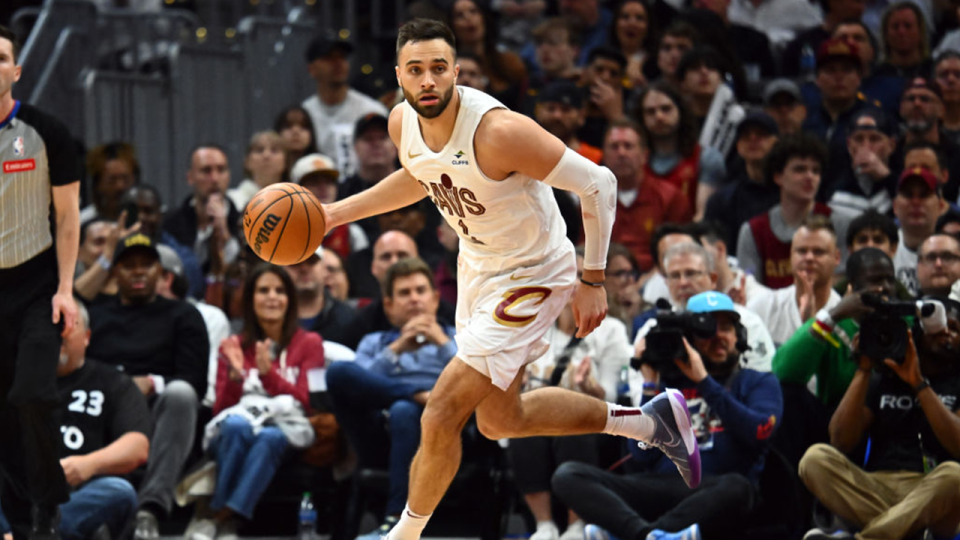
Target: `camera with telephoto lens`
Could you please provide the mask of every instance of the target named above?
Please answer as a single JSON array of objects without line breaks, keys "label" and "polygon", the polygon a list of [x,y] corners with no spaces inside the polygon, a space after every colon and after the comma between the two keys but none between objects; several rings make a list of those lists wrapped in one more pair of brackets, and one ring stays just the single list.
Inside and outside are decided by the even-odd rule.
[{"label": "camera with telephoto lens", "polygon": [[685,377],[674,362],[677,358],[685,363],[689,361],[683,341],[683,337],[705,339],[709,339],[716,335],[717,327],[716,319],[711,313],[673,312],[668,301],[661,298],[657,303],[658,313],[656,317],[656,323],[645,337],[646,347],[641,356],[631,360],[631,368],[639,370],[641,365],[647,364],[659,372],[662,380],[675,380]]},{"label": "camera with telephoto lens", "polygon": [[873,308],[873,311],[864,315],[860,321],[860,330],[859,347],[861,353],[872,361],[876,367],[885,368],[884,360],[889,358],[899,364],[904,361],[909,341],[909,327],[905,317],[918,317],[928,320],[935,312],[935,304],[927,302],[910,302],[888,301],[873,293],[865,293],[860,297],[863,304]]}]

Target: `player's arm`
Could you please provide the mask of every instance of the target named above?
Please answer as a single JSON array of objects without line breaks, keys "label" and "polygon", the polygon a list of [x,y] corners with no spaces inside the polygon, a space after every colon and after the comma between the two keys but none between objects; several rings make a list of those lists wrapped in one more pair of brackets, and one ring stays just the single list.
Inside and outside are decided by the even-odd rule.
[{"label": "player's arm", "polygon": [[[539,179],[552,186],[576,193],[580,197],[585,239],[585,251],[583,280],[592,283],[604,283],[607,254],[616,210],[616,179],[609,169],[597,165],[569,149],[558,139],[550,134],[528,117],[506,110],[494,110],[486,114],[478,130],[475,141],[478,161],[485,174],[495,179],[502,179],[514,171]],[[601,287],[581,286],[573,305],[578,320],[579,336],[585,336],[602,322],[607,310],[605,290]]]},{"label": "player's arm", "polygon": [[[401,168],[366,190],[345,199],[323,206],[328,216],[327,230],[331,230],[336,226],[388,212],[414,204],[424,198],[426,194],[414,176],[405,169]],[[403,107],[395,107],[390,115],[388,127],[391,138],[396,146],[399,148]]]}]

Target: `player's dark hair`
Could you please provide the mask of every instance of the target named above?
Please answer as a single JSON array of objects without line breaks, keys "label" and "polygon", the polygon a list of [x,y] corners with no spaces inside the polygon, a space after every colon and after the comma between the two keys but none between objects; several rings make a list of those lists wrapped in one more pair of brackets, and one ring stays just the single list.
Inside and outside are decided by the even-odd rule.
[{"label": "player's dark hair", "polygon": [[0,25],[0,39],[5,39],[11,42],[12,45],[13,59],[15,65],[19,64],[19,60],[21,49],[21,44],[15,33],[6,26]]},{"label": "player's dark hair", "polygon": [[825,170],[827,159],[827,150],[823,143],[815,137],[806,133],[797,133],[799,134],[788,135],[778,140],[766,157],[764,164],[764,173],[768,182],[772,182],[775,175],[783,172],[791,159],[800,158],[807,158],[817,160],[822,170]]},{"label": "player's dark hair", "polygon": [[417,274],[421,274],[425,276],[431,288],[435,290],[434,277],[433,273],[428,264],[418,257],[408,257],[398,261],[389,267],[385,276],[383,286],[383,291],[384,297],[392,298],[394,284],[397,279]]},{"label": "player's dark hair", "polygon": [[859,250],[851,254],[848,258],[846,266],[846,274],[850,284],[854,291],[860,291],[863,287],[861,280],[866,269],[872,265],[881,264],[888,265],[891,273],[895,275],[893,263],[889,256],[884,252],[876,248],[871,247]]},{"label": "player's dark hair", "polygon": [[257,283],[261,276],[271,273],[279,277],[283,285],[287,298],[287,306],[284,316],[281,337],[278,345],[280,350],[285,349],[289,344],[294,334],[299,327],[297,297],[296,287],[291,277],[284,268],[267,263],[262,263],[254,267],[245,281],[243,286],[242,307],[243,320],[241,334],[241,342],[244,347],[253,346],[256,342],[264,340],[266,336],[257,317],[254,306],[254,296]]},{"label": "player's dark hair", "polygon": [[420,18],[416,18],[406,23],[399,29],[397,39],[396,52],[397,56],[404,45],[410,42],[414,43],[424,41],[428,41],[436,39],[441,39],[447,43],[453,50],[454,57],[456,55],[456,44],[454,35],[452,31],[444,22],[432,19]]},{"label": "player's dark hair", "polygon": [[854,240],[858,234],[865,230],[877,230],[884,234],[892,245],[899,242],[898,230],[894,222],[889,217],[878,212],[874,209],[870,209],[853,219],[848,227],[845,240],[848,248],[852,248]]}]

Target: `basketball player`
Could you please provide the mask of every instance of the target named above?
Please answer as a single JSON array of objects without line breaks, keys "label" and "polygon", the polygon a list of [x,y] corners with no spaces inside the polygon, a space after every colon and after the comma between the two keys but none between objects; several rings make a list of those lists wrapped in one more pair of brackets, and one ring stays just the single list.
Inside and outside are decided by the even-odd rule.
[{"label": "basketball player", "polygon": [[[546,351],[544,336],[572,294],[579,338],[590,334],[607,314],[604,268],[616,203],[616,181],[611,172],[578,155],[527,117],[510,111],[490,96],[470,88],[456,86],[454,37],[449,28],[436,20],[416,19],[400,28],[397,44],[398,63],[396,74],[406,100],[389,114],[389,134],[398,148],[403,167],[368,190],[325,207],[329,228],[409,205],[428,195],[460,237],[456,342],[459,352],[439,377],[423,414],[421,445],[412,465],[407,507],[387,538],[391,540],[417,540],[460,465],[460,431],[475,411],[480,431],[489,439],[583,434],[601,432],[629,437],[660,448],[674,461],[689,486],[696,487],[700,478],[700,459],[683,398],[676,390],[663,393],[641,409],[626,408],[555,387],[519,394],[524,367]],[[586,245],[585,268],[578,286],[574,253],[550,186],[577,192],[582,202]]]},{"label": "basketball player", "polygon": [[13,33],[0,25],[0,223],[0,434],[0,498],[16,539],[57,539],[58,505],[68,500],[67,485],[59,459],[59,427],[52,414],[58,404],[56,378],[62,333],[72,329],[78,316],[73,297],[73,279],[79,244],[79,187],[80,165],[75,146],[66,128],[58,120],[12,97],[12,86],[20,78],[21,68],[17,63],[19,46]]}]

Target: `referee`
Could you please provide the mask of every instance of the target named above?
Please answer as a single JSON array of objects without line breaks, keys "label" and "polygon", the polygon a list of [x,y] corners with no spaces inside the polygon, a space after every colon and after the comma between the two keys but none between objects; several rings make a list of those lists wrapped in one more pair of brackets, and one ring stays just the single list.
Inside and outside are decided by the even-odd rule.
[{"label": "referee", "polygon": [[58,540],[59,504],[68,501],[67,485],[58,458],[60,432],[52,414],[57,404],[56,372],[63,332],[74,325],[77,317],[72,284],[79,242],[79,162],[75,146],[66,128],[59,121],[12,97],[11,89],[22,73],[16,59],[20,48],[12,31],[0,25],[0,435],[0,505],[9,519],[16,540]]}]

